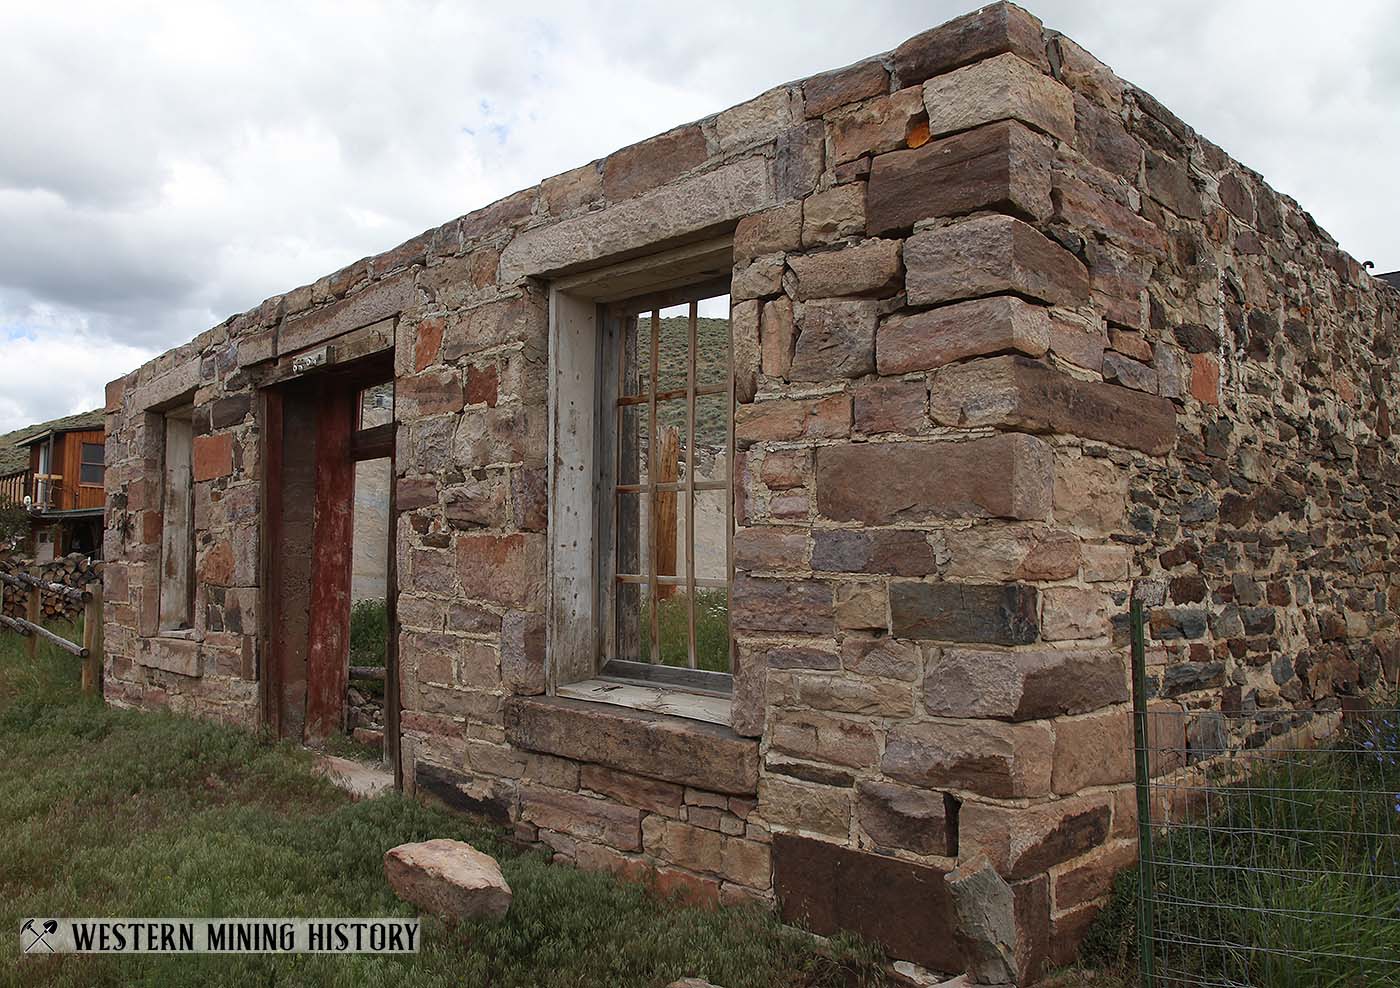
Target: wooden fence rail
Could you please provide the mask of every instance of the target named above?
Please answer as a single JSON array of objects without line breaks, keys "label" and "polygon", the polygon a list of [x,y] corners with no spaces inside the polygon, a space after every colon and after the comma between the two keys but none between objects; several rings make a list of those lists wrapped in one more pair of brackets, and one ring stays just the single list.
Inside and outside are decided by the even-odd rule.
[{"label": "wooden fence rail", "polygon": [[[41,638],[82,659],[82,690],[89,694],[100,692],[103,648],[102,643],[103,610],[101,584],[95,584],[95,590],[84,590],[39,580],[26,574],[0,574],[0,627],[7,628],[25,637],[28,655],[31,660],[37,658],[38,643]],[[43,627],[41,592],[53,593],[84,604],[82,643],[75,643]],[[3,604],[6,587],[22,590],[27,594],[27,618],[11,618],[3,615]]]}]

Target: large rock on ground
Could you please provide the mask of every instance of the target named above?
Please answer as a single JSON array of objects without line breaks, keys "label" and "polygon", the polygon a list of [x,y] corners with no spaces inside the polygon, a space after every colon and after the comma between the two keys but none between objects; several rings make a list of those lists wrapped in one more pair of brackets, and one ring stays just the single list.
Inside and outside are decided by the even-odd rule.
[{"label": "large rock on ground", "polygon": [[499,918],[505,915],[512,903],[512,893],[495,859],[464,842],[448,839],[434,839],[429,841],[399,845],[386,852],[384,860],[385,875],[389,885],[399,897],[440,918],[454,920],[485,916]]}]

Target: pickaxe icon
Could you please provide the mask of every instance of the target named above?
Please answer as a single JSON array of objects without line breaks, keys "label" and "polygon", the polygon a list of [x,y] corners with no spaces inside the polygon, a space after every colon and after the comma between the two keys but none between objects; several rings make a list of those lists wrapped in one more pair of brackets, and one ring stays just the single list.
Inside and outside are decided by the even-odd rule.
[{"label": "pickaxe icon", "polygon": [[40,943],[50,953],[55,952],[53,947],[47,942],[46,937],[54,933],[58,927],[58,922],[52,919],[44,921],[42,925],[42,932],[34,927],[34,920],[30,919],[26,921],[22,928],[21,933],[31,933],[34,938],[24,949],[25,952],[34,952]]}]

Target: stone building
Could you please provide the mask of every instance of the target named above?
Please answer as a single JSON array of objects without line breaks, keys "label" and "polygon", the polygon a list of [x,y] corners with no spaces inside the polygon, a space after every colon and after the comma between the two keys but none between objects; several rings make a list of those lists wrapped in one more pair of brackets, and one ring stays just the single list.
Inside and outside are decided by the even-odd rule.
[{"label": "stone building", "polygon": [[[561,174],[235,316],[108,387],[106,696],[112,703],[171,708],[316,741],[343,726],[348,484],[356,460],[393,453],[391,598],[395,623],[386,745],[403,788],[491,818],[570,863],[654,881],[703,901],[771,900],[821,932],[852,926],[929,969],[960,970],[941,877],[960,859],[985,851],[1013,888],[1024,972],[1066,957],[1135,849],[1126,610],[1134,591],[1150,606],[1151,687],[1159,703],[1185,709],[1180,749],[1220,735],[1220,709],[1254,715],[1259,737],[1395,668],[1397,464],[1391,421],[1400,293],[1364,272],[1302,209],[1089,54],[1018,7],[998,3],[931,30],[878,57],[794,83]],[[679,559],[640,524],[706,497],[729,505],[727,565],[680,537]],[[355,416],[363,394],[393,380],[392,423],[375,427]],[[692,319],[727,304],[730,334],[696,333]],[[690,468],[702,432],[724,477]],[[699,643],[727,609],[729,646]]]}]

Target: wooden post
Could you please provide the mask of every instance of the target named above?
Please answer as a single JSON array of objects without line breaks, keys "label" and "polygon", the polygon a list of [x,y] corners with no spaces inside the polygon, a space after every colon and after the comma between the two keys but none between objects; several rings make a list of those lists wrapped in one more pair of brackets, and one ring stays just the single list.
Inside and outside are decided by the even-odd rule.
[{"label": "wooden post", "polygon": [[104,661],[103,650],[103,595],[102,584],[98,582],[92,595],[85,605],[84,613],[83,646],[87,651],[82,667],[82,690],[84,694],[94,694],[101,695],[101,681]]},{"label": "wooden post", "polygon": [[[657,492],[654,501],[654,516],[656,556],[655,569],[657,576],[677,576],[678,492],[672,489]],[[679,480],[679,436],[676,427],[662,426],[658,440],[658,454],[655,460],[658,483],[674,486]],[[659,585],[656,592],[657,601],[669,599],[677,589],[674,585]]]},{"label": "wooden post", "polygon": [[[40,625],[42,621],[42,613],[41,592],[36,586],[30,586],[28,590],[27,605],[27,620],[34,625]],[[28,656],[31,661],[37,660],[38,635],[29,635],[26,644]]]}]

